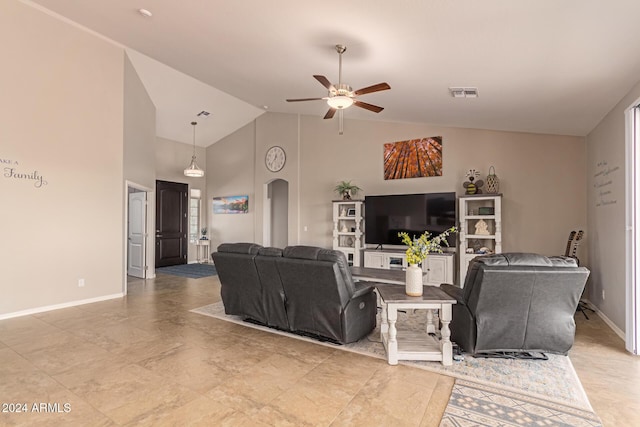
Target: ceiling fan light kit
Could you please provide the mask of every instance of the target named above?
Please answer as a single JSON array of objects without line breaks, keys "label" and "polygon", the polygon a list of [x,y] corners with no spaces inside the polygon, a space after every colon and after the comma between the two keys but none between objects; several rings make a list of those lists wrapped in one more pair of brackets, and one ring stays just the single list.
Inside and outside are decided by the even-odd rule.
[{"label": "ceiling fan light kit", "polygon": [[193,153],[190,165],[184,170],[184,175],[188,177],[203,177],[205,173],[202,169],[199,168],[196,162],[196,156],[195,133],[195,127],[197,124],[197,122],[190,122],[193,127]]},{"label": "ceiling fan light kit", "polygon": [[327,100],[327,104],[332,108],[337,109],[342,109],[350,107],[354,102],[353,98],[343,95],[338,95],[331,97]]},{"label": "ceiling fan light kit", "polygon": [[337,85],[332,84],[325,76],[321,75],[312,76],[328,90],[328,96],[320,98],[309,98],[287,99],[286,102],[293,102],[319,100],[325,100],[330,108],[325,115],[323,119],[332,119],[336,111],[339,111],[340,127],[339,133],[342,134],[342,110],[348,108],[353,105],[377,113],[383,110],[383,107],[378,106],[360,101],[356,97],[366,94],[391,89],[387,83],[381,83],[363,88],[355,91],[352,90],[351,86],[342,83],[341,74],[342,76],[342,55],[346,50],[346,46],[342,45],[336,45],[335,48],[339,55],[339,77]]}]

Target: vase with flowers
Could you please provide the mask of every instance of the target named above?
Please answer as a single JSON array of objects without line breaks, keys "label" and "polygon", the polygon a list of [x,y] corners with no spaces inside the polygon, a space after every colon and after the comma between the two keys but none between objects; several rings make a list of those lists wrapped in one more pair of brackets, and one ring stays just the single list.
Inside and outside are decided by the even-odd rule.
[{"label": "vase with flowers", "polygon": [[403,244],[407,245],[406,256],[408,266],[406,270],[406,294],[410,296],[421,296],[423,292],[422,269],[419,265],[426,259],[429,253],[443,253],[442,246],[448,246],[447,237],[452,233],[458,232],[456,227],[451,227],[434,237],[427,231],[417,238],[415,236],[411,237],[408,233],[404,232],[397,233],[401,239]]}]

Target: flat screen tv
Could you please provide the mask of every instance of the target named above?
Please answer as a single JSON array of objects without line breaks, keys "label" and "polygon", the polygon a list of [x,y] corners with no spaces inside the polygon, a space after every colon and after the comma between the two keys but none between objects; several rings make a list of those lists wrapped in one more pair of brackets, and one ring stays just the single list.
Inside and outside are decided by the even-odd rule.
[{"label": "flat screen tv", "polygon": [[[367,196],[365,196],[365,240],[366,244],[387,245],[403,245],[397,233],[404,231],[412,235],[419,236],[425,231],[429,231],[433,235],[437,235],[449,228],[456,225],[456,196],[455,192]],[[451,234],[447,240],[451,247],[456,247],[456,234]]]}]

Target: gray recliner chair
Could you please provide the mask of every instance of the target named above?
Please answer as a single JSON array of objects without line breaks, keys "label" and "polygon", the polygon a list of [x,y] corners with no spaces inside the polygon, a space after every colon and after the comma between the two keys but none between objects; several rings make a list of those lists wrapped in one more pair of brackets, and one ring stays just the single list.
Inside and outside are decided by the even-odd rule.
[{"label": "gray recliner chair", "polygon": [[452,334],[451,339],[466,352],[479,356],[500,353],[548,352],[566,355],[573,345],[575,332],[574,314],[590,271],[583,267],[578,267],[575,259],[566,257],[549,257],[527,253],[504,253],[477,257],[471,261],[463,288],[442,284],[441,289],[458,301],[453,307],[453,318],[450,326]]}]

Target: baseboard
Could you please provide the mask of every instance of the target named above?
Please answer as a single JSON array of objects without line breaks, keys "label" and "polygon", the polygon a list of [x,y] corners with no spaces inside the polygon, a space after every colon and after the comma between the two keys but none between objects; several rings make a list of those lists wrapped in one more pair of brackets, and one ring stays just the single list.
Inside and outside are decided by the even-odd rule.
[{"label": "baseboard", "polygon": [[625,333],[617,327],[614,322],[613,322],[596,306],[587,299],[583,299],[582,301],[586,302],[591,309],[595,311],[595,312],[613,331],[617,335],[624,341],[626,340]]},{"label": "baseboard", "polygon": [[124,295],[121,291],[121,293],[92,298],[88,299],[53,305],[46,306],[4,314],[0,314],[0,320],[2,320],[36,314],[49,311],[72,307],[92,303],[124,297]]}]

